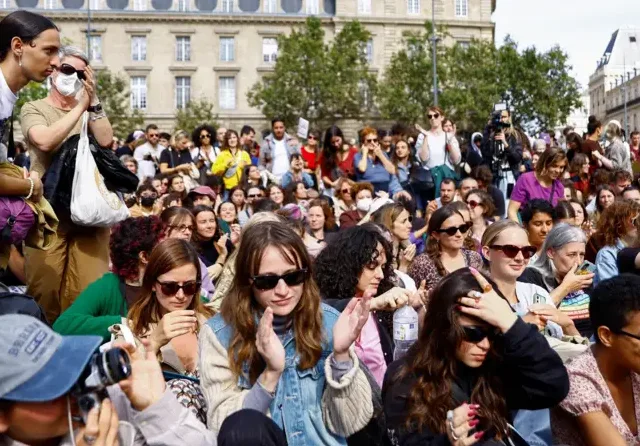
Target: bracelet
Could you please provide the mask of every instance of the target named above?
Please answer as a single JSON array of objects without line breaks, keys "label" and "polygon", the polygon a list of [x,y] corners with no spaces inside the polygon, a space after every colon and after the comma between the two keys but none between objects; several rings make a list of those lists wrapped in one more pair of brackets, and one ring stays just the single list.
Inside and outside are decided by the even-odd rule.
[{"label": "bracelet", "polygon": [[102,112],[96,113],[90,112],[90,121],[93,121],[91,122],[101,119],[106,118],[106,114],[103,110]]},{"label": "bracelet", "polygon": [[25,198],[27,200],[28,200],[32,197],[34,189],[34,182],[32,178],[27,178],[28,181],[29,179],[30,185],[30,190],[28,194]]}]

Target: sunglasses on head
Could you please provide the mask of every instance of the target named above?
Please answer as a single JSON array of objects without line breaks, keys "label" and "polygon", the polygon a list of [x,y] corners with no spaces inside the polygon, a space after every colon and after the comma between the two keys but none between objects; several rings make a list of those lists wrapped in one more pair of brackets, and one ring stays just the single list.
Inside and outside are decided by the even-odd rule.
[{"label": "sunglasses on head", "polygon": [[496,329],[494,327],[472,326],[463,326],[463,337],[465,341],[472,343],[478,343],[488,337],[491,342],[497,335]]},{"label": "sunglasses on head", "polygon": [[281,279],[289,286],[294,286],[303,283],[307,274],[307,269],[300,269],[280,275],[269,274],[254,276],[251,279],[255,287],[259,290],[270,290],[276,287]]},{"label": "sunglasses on head", "polygon": [[428,114],[428,118],[431,119],[436,119],[440,117],[439,113],[435,113],[433,114]]},{"label": "sunglasses on head", "polygon": [[200,139],[211,138],[211,135],[209,134],[202,134],[201,136],[200,134]]},{"label": "sunglasses on head", "polygon": [[463,236],[466,232],[467,233],[470,228],[471,225],[467,223],[464,224],[456,227],[451,227],[444,229],[439,229],[435,232],[441,233],[445,233],[450,236],[454,236],[459,230]]},{"label": "sunglasses on head", "polygon": [[475,209],[478,206],[482,204],[483,203],[473,200],[469,200],[468,202],[467,200],[467,204],[471,209]]},{"label": "sunglasses on head", "polygon": [[85,71],[83,70],[78,70],[69,64],[63,63],[58,69],[60,72],[66,75],[72,75],[77,72],[77,75],[78,79],[82,80],[86,80]]},{"label": "sunglasses on head", "polygon": [[161,282],[159,281],[157,282],[160,286],[162,293],[167,296],[175,296],[181,288],[186,296],[191,296],[195,294],[201,285],[200,282],[194,281],[185,282],[181,285],[177,282]]},{"label": "sunglasses on head", "polygon": [[530,259],[537,251],[535,247],[531,246],[525,246],[521,248],[517,246],[513,245],[490,245],[489,247],[492,249],[498,250],[504,253],[508,258],[514,258],[518,255],[521,251],[524,259]]}]

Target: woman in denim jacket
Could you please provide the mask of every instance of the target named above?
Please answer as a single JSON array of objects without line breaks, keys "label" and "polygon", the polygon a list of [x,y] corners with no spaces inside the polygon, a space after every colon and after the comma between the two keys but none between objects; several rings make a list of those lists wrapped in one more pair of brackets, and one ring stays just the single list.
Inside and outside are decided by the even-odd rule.
[{"label": "woman in denim jacket", "polygon": [[345,310],[341,313],[321,303],[318,289],[310,274],[311,260],[300,237],[282,222],[263,222],[250,227],[244,234],[236,260],[236,273],[232,287],[223,302],[220,314],[209,320],[200,335],[200,359],[201,385],[208,404],[207,424],[209,428],[217,432],[227,415],[242,409],[254,409],[267,414],[284,431],[289,445],[346,445],[346,438],[366,426],[373,413],[371,387],[360,368],[358,359],[352,347],[368,317],[370,298],[353,299]]}]

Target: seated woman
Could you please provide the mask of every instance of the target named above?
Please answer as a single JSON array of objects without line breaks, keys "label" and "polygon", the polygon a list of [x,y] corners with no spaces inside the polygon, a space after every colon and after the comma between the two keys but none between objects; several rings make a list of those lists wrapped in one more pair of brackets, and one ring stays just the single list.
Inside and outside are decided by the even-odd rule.
[{"label": "seated woman", "polygon": [[282,206],[284,202],[284,190],[281,186],[276,184],[273,184],[267,188],[267,195],[269,199],[270,199],[279,206]]},{"label": "seated woman", "polygon": [[154,206],[158,196],[156,190],[151,184],[144,183],[137,188],[135,195],[137,203],[130,208],[130,217],[146,217],[154,214]]},{"label": "seated woman", "polygon": [[604,211],[598,223],[597,231],[600,235],[603,246],[598,252],[595,259],[596,273],[594,280],[595,286],[599,282],[618,275],[617,259],[617,255],[624,247],[635,247],[637,242],[640,211],[640,204],[629,200],[621,200],[615,202]]},{"label": "seated woman", "polygon": [[375,212],[372,216],[374,222],[386,228],[391,235],[393,252],[390,258],[393,269],[398,269],[404,273],[407,273],[416,255],[416,245],[412,244],[410,240],[413,219],[409,213],[401,203],[392,203],[383,206]]},{"label": "seated woman", "polygon": [[533,284],[543,288],[550,293],[552,304],[571,319],[582,336],[590,337],[593,333],[589,319],[588,310],[590,295],[594,274],[587,271],[579,272],[577,270],[584,260],[586,242],[586,238],[581,229],[562,223],[553,227],[545,240],[539,257],[529,265],[519,277],[518,282]]},{"label": "seated woman", "polygon": [[591,294],[589,313],[595,333],[595,344],[567,365],[570,383],[569,395],[552,411],[552,426],[555,443],[571,446],[595,445],[620,446],[638,444],[638,414],[640,410],[640,368],[637,351],[640,334],[640,276],[623,274],[600,283]]},{"label": "seated woman", "polygon": [[374,188],[372,184],[367,182],[354,183],[351,189],[351,196],[354,196],[355,209],[353,210],[344,211],[339,217],[340,229],[343,230],[357,225],[369,212],[373,200]]},{"label": "seated woman", "polygon": [[87,287],[67,310],[63,312],[53,325],[54,330],[64,335],[101,335],[106,343],[110,338],[109,326],[120,323],[127,314],[129,308],[138,300],[143,276],[153,249],[164,237],[164,225],[157,216],[150,217],[129,218],[116,225],[111,231],[110,244],[111,272],[107,273]]},{"label": "seated woman", "polygon": [[508,303],[488,281],[485,277],[473,269],[464,268],[446,276],[434,290],[428,304],[424,324],[417,340],[404,358],[393,363],[387,370],[383,387],[383,400],[388,430],[393,444],[416,445],[471,445],[483,440],[490,444],[508,444],[519,435],[507,425],[512,422],[509,412],[520,409],[540,409],[553,407],[565,397],[568,391],[568,379],[565,367],[535,326],[526,323],[513,312]]},{"label": "seated woman", "polygon": [[402,187],[396,175],[396,168],[389,158],[388,154],[381,149],[378,140],[377,132],[374,128],[366,127],[359,132],[361,146],[360,151],[355,155],[354,160],[356,179],[359,182],[368,182],[372,184],[375,191],[381,191],[386,192],[391,196],[403,191]]},{"label": "seated woman", "polygon": [[307,218],[309,234],[319,242],[325,242],[327,238],[331,238],[330,234],[335,232],[338,230],[333,213],[333,210],[325,198],[318,198],[309,202],[307,213]]},{"label": "seated woman", "polygon": [[233,230],[230,235],[222,234],[218,227],[218,222],[215,213],[212,208],[205,206],[196,206],[193,210],[194,219],[196,224],[193,239],[194,243],[198,250],[200,259],[206,266],[211,278],[215,281],[220,273],[229,253],[235,249],[232,239],[239,240],[239,232]]},{"label": "seated woman", "polygon": [[269,415],[284,432],[289,444],[307,444],[346,445],[346,438],[366,426],[373,412],[371,387],[359,365],[359,360],[351,346],[359,336],[369,314],[370,297],[366,295],[361,299],[353,299],[342,313],[320,302],[320,295],[311,275],[311,260],[299,236],[282,222],[261,222],[246,228],[236,256],[236,273],[232,287],[223,301],[220,313],[208,321],[200,333],[200,361],[201,383],[207,402],[207,426],[216,433],[227,416],[243,408],[252,408]]},{"label": "seated woman", "polygon": [[575,222],[576,220],[576,214],[574,209],[572,205],[567,201],[561,201],[554,207],[554,219],[553,223],[556,225],[560,223],[564,223],[572,226],[576,226]]},{"label": "seated woman", "polygon": [[355,204],[355,200],[352,189],[355,184],[353,181],[345,177],[341,177],[336,181],[335,194],[333,199],[334,205],[334,210],[335,218],[339,221],[341,215],[345,212],[356,210]]},{"label": "seated woman", "polygon": [[220,226],[221,231],[226,234],[231,234],[231,228],[235,225],[239,226],[237,217],[238,213],[236,205],[230,201],[226,201],[221,203],[218,209],[218,216],[219,214],[218,222]]},{"label": "seated woman", "polygon": [[421,283],[424,279],[426,283],[426,289],[429,293],[445,275],[462,268],[466,267],[483,268],[482,257],[475,251],[464,248],[464,242],[471,225],[464,222],[464,218],[461,213],[457,211],[447,204],[434,212],[428,224],[427,232],[429,236],[425,253],[420,255],[415,258],[409,270],[409,275],[417,283]]},{"label": "seated woman", "polygon": [[550,202],[540,199],[534,199],[527,203],[520,212],[523,226],[527,232],[530,244],[536,248],[537,252],[532,258],[532,262],[540,255],[540,251],[547,235],[553,226],[555,212]]},{"label": "seated woman", "polygon": [[493,216],[495,212],[495,206],[491,197],[487,192],[479,189],[473,189],[468,192],[465,201],[468,207],[472,224],[470,235],[478,244],[480,244],[484,233],[490,223],[493,222]]}]

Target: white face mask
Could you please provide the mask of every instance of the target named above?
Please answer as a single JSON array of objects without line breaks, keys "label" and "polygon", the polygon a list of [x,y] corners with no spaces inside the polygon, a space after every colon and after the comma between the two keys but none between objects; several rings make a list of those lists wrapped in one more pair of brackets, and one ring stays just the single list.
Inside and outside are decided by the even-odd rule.
[{"label": "white face mask", "polygon": [[359,200],[358,200],[356,204],[357,210],[361,211],[362,212],[368,212],[370,209],[373,200],[370,198],[363,198]]},{"label": "white face mask", "polygon": [[66,75],[62,73],[58,73],[55,82],[55,87],[62,95],[67,97],[75,95],[79,91],[82,84],[80,82],[77,76],[77,72],[71,75]]}]

